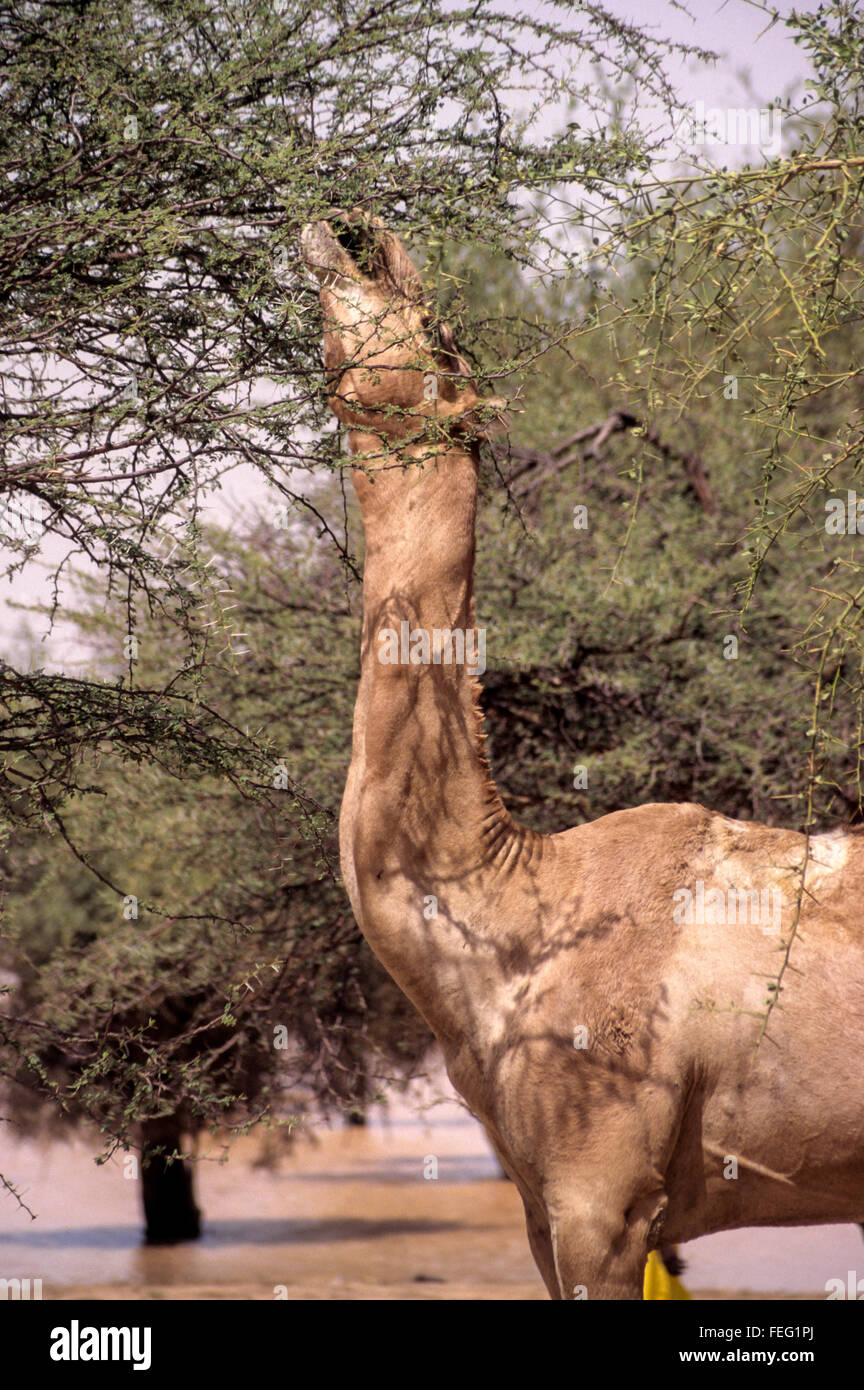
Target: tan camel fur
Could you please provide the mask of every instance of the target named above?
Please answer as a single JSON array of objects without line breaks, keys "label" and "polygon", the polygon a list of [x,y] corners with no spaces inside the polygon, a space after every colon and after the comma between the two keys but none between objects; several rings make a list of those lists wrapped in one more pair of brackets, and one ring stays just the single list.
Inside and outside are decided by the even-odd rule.
[{"label": "tan camel fur", "polygon": [[[479,438],[484,410],[447,330],[433,334],[419,277],[397,237],[355,211],[312,224],[302,234],[303,259],[319,280],[331,406],[348,433],[366,540],[360,684],[339,834],[344,877],[359,926],[377,956],[427,1020],[440,1043],[451,1080],[481,1122],[523,1200],[531,1249],[552,1298],[639,1299],[648,1250],[730,1227],[864,1221],[864,836],[840,832],[809,837],[727,818],[695,804],[644,804],[547,837],[513,823],[492,781],[484,751],[475,671],[455,652],[424,646],[423,632],[474,631],[473,581]],[[790,938],[789,964],[773,992]],[[387,632],[400,634],[399,660]]]}]

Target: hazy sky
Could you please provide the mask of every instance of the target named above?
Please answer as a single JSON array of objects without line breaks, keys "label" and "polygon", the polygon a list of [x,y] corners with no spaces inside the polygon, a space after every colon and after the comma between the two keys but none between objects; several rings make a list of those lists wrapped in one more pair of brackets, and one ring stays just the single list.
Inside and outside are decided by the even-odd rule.
[{"label": "hazy sky", "polygon": [[[668,71],[687,100],[702,100],[708,105],[739,105],[744,89],[738,77],[747,69],[760,105],[766,105],[783,93],[791,80],[801,77],[806,67],[806,57],[781,23],[768,30],[765,13],[742,0],[691,0],[690,4],[675,6],[665,0],[643,0],[639,3],[627,3],[623,0],[606,0],[607,9],[620,17],[673,40],[695,44],[723,55],[714,66],[671,64]],[[789,15],[794,9],[806,13],[816,10],[816,4],[777,0],[775,7],[781,15]]]}]

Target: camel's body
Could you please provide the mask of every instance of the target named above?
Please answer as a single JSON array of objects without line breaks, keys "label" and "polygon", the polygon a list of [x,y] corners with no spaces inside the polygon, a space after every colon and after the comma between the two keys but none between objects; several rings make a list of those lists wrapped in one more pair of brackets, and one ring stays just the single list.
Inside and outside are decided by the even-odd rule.
[{"label": "camel's body", "polygon": [[[481,1121],[524,1201],[532,1250],[552,1297],[639,1298],[647,1249],[735,1226],[864,1220],[864,835],[804,836],[727,819],[696,805],[648,805],[547,837],[513,825],[489,777],[476,708],[476,682],[466,665],[381,664],[379,634],[408,620],[413,630],[473,628],[473,561],[477,463],[473,446],[456,434],[479,404],[464,363],[450,346],[435,350],[426,336],[420,284],[398,240],[355,218],[342,221],[374,250],[375,264],[363,274],[323,222],[306,231],[303,254],[322,282],[326,365],[334,375],[332,401],[368,471],[354,470],[367,538],[361,680],[355,714],[353,754],[340,825],[343,872],[358,922],[376,954],[429,1022],[442,1047],[450,1078]],[[766,918],[728,925],[681,921],[680,889],[705,892],[776,889],[783,895],[779,933]],[[757,1050],[765,1012],[801,898],[801,909],[780,999]],[[437,399],[427,396],[430,373],[441,383]],[[446,439],[430,421],[448,424]]]}]

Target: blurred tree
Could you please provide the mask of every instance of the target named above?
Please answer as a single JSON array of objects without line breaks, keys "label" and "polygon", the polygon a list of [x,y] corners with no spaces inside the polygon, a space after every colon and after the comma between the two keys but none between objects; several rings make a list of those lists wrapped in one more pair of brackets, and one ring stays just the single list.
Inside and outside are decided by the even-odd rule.
[{"label": "blurred tree", "polygon": [[[20,830],[12,856],[19,883],[7,902],[6,959],[21,981],[0,1027],[18,1060],[11,1069],[10,1116],[25,1124],[92,1121],[106,1134],[105,1158],[120,1145],[139,1150],[148,1240],[176,1240],[197,1235],[198,1219],[181,1139],[206,1127],[243,1129],[259,1118],[289,1126],[310,1107],[359,1115],[380,1096],[383,1085],[413,1075],[432,1042],[428,1030],[362,942],[335,872],[335,814],[344,780],[357,661],[339,568],[326,547],[310,545],[303,526],[284,532],[258,521],[251,534],[225,532],[202,537],[224,592],[230,587],[248,644],[244,655],[211,660],[200,698],[237,726],[278,738],[283,754],[271,765],[271,790],[252,804],[227,777],[192,778],[165,766],[154,753],[137,767],[108,754],[80,760],[90,788],[64,806],[59,834]],[[98,607],[98,579],[83,584],[91,598],[75,618],[94,655],[93,674],[109,682],[124,616],[122,606]],[[156,687],[174,667],[181,635],[159,614],[140,627],[137,666],[142,685]],[[303,834],[284,810],[292,801],[287,761],[293,760],[315,834]]]}]

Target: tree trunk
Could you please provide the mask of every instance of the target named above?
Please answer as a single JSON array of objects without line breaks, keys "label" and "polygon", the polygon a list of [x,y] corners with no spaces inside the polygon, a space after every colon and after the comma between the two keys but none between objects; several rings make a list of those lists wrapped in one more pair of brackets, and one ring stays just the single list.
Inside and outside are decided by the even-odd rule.
[{"label": "tree trunk", "polygon": [[189,1164],[183,1159],[168,1160],[171,1153],[182,1152],[182,1128],[177,1115],[141,1122],[142,1177],[142,1196],[145,1220],[145,1243],[153,1245],[167,1245],[198,1239],[201,1233],[200,1214],[194,1199],[192,1175]]}]

